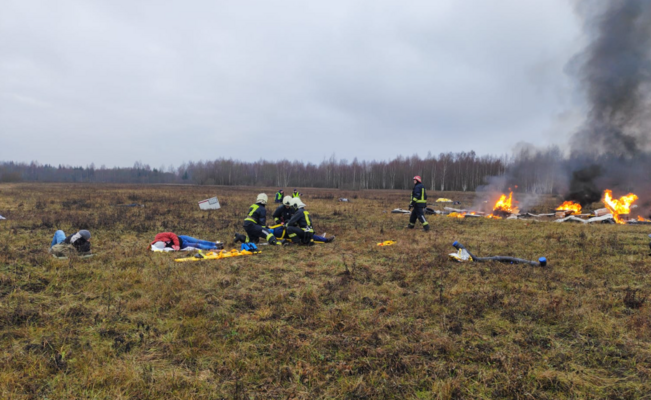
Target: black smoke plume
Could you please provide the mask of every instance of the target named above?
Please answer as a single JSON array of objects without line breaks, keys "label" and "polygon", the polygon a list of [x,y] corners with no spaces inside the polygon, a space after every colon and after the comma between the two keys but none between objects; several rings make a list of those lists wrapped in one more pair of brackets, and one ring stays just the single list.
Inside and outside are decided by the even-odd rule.
[{"label": "black smoke plume", "polygon": [[[573,60],[582,88],[585,92],[590,108],[585,123],[571,138],[572,155],[568,163],[571,175],[568,198],[585,204],[598,201],[604,188],[632,190],[644,183],[647,194],[650,171],[640,175],[640,169],[648,166],[648,151],[651,140],[650,96],[651,88],[651,0],[585,0],[579,2],[577,8],[585,23],[585,30],[591,40],[588,47]],[[642,181],[635,181],[643,176]]]}]

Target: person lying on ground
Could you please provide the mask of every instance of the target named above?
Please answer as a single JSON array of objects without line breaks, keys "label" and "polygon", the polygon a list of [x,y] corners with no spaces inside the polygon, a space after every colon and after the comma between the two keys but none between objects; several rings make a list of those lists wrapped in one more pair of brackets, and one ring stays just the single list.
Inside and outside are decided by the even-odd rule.
[{"label": "person lying on ground", "polygon": [[[245,242],[252,242],[256,244],[259,243],[259,239],[263,238],[271,244],[276,244],[276,239],[274,236],[266,226],[266,206],[268,199],[267,195],[261,192],[256,199],[256,203],[250,206],[247,216],[244,221],[243,227],[246,233]],[[238,241],[239,239],[236,235],[235,240]]]},{"label": "person lying on ground", "polygon": [[91,235],[88,230],[81,230],[74,234],[67,237],[63,230],[57,230],[53,237],[49,251],[52,254],[58,257],[65,257],[76,252],[79,254],[86,254],[90,253],[91,249],[90,241]]},{"label": "person lying on ground", "polygon": [[[289,240],[288,234],[285,226],[280,226],[271,230],[277,240]],[[330,243],[335,240],[335,236],[328,237],[324,236],[317,235],[313,235],[312,238],[314,242]],[[235,233],[235,243],[241,242],[244,243],[246,242],[246,235]]]},{"label": "person lying on ground", "polygon": [[[287,232],[286,226],[281,226],[273,229],[273,233],[277,240],[289,240],[289,235]],[[314,242],[329,243],[335,240],[335,236],[331,236],[329,237],[317,235],[313,235],[312,238]]]},{"label": "person lying on ground", "polygon": [[285,196],[282,202],[282,206],[277,207],[272,216],[273,216],[275,224],[283,224],[289,221],[295,210],[291,207],[291,203],[292,197],[290,196]]},{"label": "person lying on ground", "polygon": [[206,240],[198,239],[190,236],[182,235],[177,235],[171,232],[164,232],[156,234],[154,241],[151,242],[151,246],[159,250],[171,249],[171,250],[176,251],[189,248],[193,248],[203,250],[218,250],[223,248],[222,244],[218,242],[213,242]]}]

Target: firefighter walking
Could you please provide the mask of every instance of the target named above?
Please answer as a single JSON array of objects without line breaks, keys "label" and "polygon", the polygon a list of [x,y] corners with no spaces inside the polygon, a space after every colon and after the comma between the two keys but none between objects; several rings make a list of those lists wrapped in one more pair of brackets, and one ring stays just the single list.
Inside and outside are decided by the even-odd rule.
[{"label": "firefighter walking", "polygon": [[419,175],[413,177],[414,185],[411,196],[411,200],[409,208],[412,209],[409,222],[407,228],[412,229],[415,227],[416,220],[419,220],[422,224],[424,231],[429,231],[430,227],[425,217],[424,213],[427,203],[427,196],[425,188],[422,183],[422,179]]}]

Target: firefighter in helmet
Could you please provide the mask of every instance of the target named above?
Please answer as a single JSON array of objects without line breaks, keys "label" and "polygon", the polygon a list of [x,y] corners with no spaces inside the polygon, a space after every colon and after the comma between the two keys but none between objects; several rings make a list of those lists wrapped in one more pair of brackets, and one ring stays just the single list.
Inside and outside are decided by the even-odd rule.
[{"label": "firefighter in helmet", "polygon": [[424,231],[429,231],[430,227],[423,214],[427,204],[427,197],[425,188],[422,182],[422,178],[418,175],[413,178],[414,183],[409,208],[412,209],[409,222],[407,228],[413,229],[417,219],[422,223]]},{"label": "firefighter in helmet", "polygon": [[243,227],[246,232],[246,236],[235,233],[235,240],[237,241],[258,243],[260,238],[264,238],[272,245],[276,244],[276,239],[272,232],[266,228],[266,206],[268,199],[267,194],[262,193],[257,196],[256,203],[250,206],[248,214],[244,221]]},{"label": "firefighter in helmet", "polygon": [[302,244],[309,245],[313,245],[313,237],[314,231],[310,220],[309,213],[305,209],[306,205],[298,198],[293,198],[291,204],[295,211],[291,219],[286,223],[288,236],[294,243],[298,242]]},{"label": "firefighter in helmet", "polygon": [[274,211],[273,216],[275,224],[286,224],[290,219],[294,212],[295,211],[291,205],[292,197],[290,196],[285,196],[283,200],[281,205]]}]

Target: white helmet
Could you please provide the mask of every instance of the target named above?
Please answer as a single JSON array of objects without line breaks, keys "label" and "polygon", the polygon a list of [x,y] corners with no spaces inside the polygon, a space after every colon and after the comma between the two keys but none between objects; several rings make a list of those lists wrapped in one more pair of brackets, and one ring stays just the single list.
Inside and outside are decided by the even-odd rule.
[{"label": "white helmet", "polygon": [[293,198],[292,201],[291,205],[296,209],[304,208],[306,205],[302,202],[300,198],[296,197],[298,198]]},{"label": "white helmet", "polygon": [[285,196],[282,203],[287,206],[291,206],[292,196],[288,196],[290,195],[286,196]]},{"label": "white helmet", "polygon": [[267,204],[268,198],[268,196],[264,193],[262,193],[257,196],[256,203]]}]

